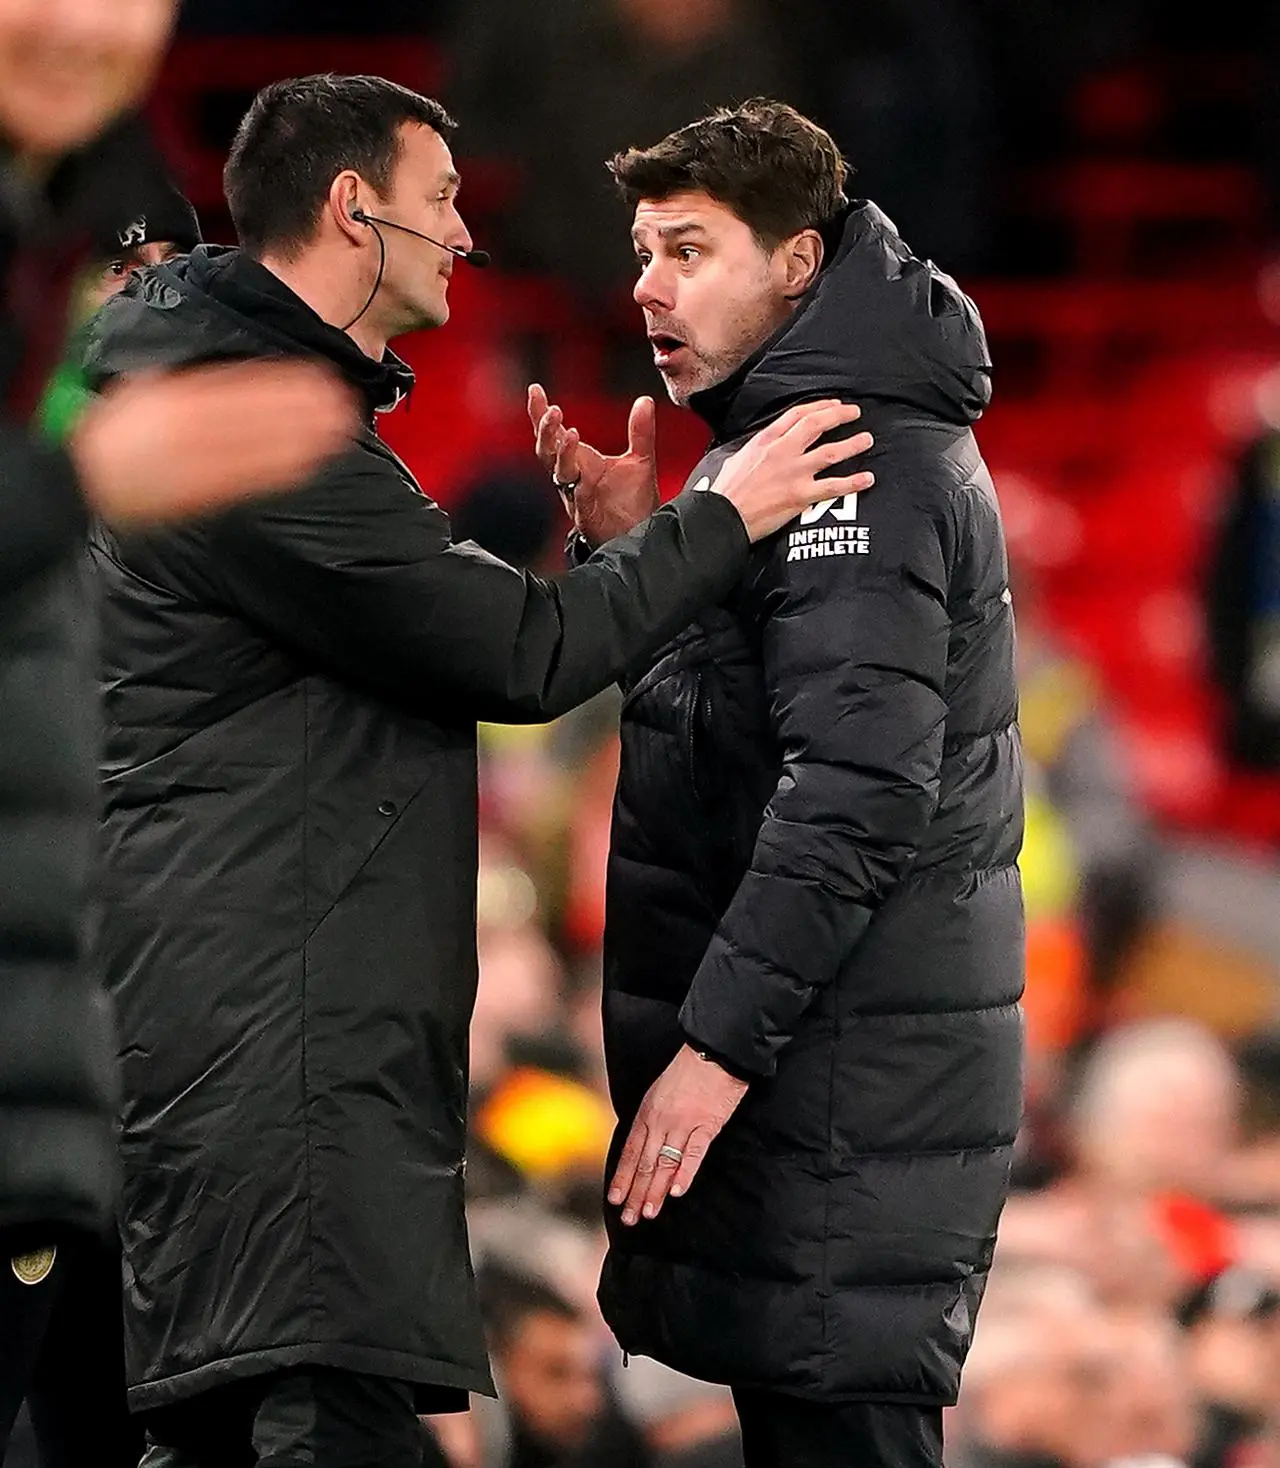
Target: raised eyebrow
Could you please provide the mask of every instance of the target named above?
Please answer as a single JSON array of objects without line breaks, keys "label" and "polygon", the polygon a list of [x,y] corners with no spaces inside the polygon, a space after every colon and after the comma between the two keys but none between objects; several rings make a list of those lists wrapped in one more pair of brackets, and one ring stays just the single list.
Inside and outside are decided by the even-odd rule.
[{"label": "raised eyebrow", "polygon": [[455,170],[451,170],[444,175],[440,184],[441,190],[450,189],[456,191],[461,188],[462,180],[460,174]]},{"label": "raised eyebrow", "polygon": [[[691,221],[687,221],[664,225],[656,226],[656,232],[663,241],[669,242],[674,239],[691,235],[705,235],[705,229],[701,224]],[[639,230],[632,230],[632,242],[638,249],[642,244]]]}]

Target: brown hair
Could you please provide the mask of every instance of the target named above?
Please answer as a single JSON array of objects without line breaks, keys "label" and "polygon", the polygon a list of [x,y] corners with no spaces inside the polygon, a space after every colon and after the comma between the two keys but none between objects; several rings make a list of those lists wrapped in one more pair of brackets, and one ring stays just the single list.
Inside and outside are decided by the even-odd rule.
[{"label": "brown hair", "polygon": [[723,108],[672,133],[648,149],[631,148],[615,155],[606,165],[631,209],[642,199],[662,200],[682,191],[701,191],[731,209],[768,249],[806,228],[821,228],[848,203],[843,187],[851,171],[828,132],[786,103],[759,97],[732,109]]}]

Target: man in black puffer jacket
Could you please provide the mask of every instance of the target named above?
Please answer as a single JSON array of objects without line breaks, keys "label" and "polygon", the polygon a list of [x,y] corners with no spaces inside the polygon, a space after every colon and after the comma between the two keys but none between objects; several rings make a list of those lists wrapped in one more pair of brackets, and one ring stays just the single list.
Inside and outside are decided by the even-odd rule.
[{"label": "man in black puffer jacket", "polygon": [[[788,107],[759,101],[699,122],[611,165],[630,205],[642,274],[635,291],[670,396],[706,417],[716,438],[689,483],[712,485],[727,455],[795,402],[828,395],[863,404],[877,489],[827,500],[757,549],[734,593],[629,679],[609,876],[605,963],[605,1038],[612,1093],[620,1121],[601,1302],[623,1349],[735,1387],[748,1465],[940,1464],[942,1406],[954,1401],[993,1249],[1020,1112],[1023,927],[1018,871],[1022,808],[1011,602],[998,504],[970,428],[989,399],[988,351],[976,309],[948,277],[913,256],[878,208],[844,200],[845,166],[829,137]],[[543,431],[544,461],[590,488],[592,459],[554,419]]]}]

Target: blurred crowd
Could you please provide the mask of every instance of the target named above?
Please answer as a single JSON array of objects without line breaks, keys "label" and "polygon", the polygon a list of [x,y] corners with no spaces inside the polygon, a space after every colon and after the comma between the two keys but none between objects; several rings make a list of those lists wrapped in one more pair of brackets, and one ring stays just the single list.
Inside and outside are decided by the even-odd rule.
[{"label": "blurred crowd", "polygon": [[[1147,811],[1103,685],[1085,658],[1057,634],[1011,520],[1029,786],[1023,873],[1028,913],[1027,1116],[997,1257],[959,1405],[948,1416],[948,1468],[1096,1468],[1141,1460],[1195,1468],[1280,1468],[1280,1047],[1275,868],[1187,849]],[[465,152],[491,161],[473,173],[486,244],[508,265],[556,273],[606,315],[632,275],[626,237],[600,161],[621,145],[653,139],[729,95],[784,94],[827,124],[861,170],[857,186],[886,205],[913,244],[959,274],[1053,269],[1056,241],[1026,231],[1007,184],[1020,164],[1053,156],[1075,106],[1121,134],[1145,103],[1124,68],[1153,36],[1188,52],[1204,39],[1202,10],[1140,0],[900,0],[798,7],[776,0],[460,0],[428,7],[449,62],[447,100],[464,124]],[[502,1400],[431,1424],[441,1462],[461,1468],[730,1468],[742,1463],[728,1391],[617,1354],[593,1300],[604,1243],[600,1193],[613,1118],[603,1074],[599,1007],[605,864],[617,760],[618,694],[607,694],[549,727],[483,729],[478,1001],[472,1034],[472,1142],[467,1171],[473,1248]],[[1267,433],[1241,459],[1205,609],[1237,757],[1263,770],[1280,767],[1280,441]],[[1247,157],[1280,199],[1280,111],[1269,107],[1280,75],[1280,29],[1274,7],[1241,8],[1235,23],[1257,41],[1254,73],[1168,124],[1183,157]],[[513,562],[554,568],[565,526],[522,477],[493,472],[456,510],[456,528]],[[299,16],[284,0],[190,0],[191,29],[288,28]],[[351,7],[307,2],[308,19],[338,31]],[[424,7],[384,5],[386,29],[405,31]],[[1260,591],[1249,605],[1236,593],[1257,562]],[[1110,91],[1081,86],[1087,76],[1120,78]]]}]

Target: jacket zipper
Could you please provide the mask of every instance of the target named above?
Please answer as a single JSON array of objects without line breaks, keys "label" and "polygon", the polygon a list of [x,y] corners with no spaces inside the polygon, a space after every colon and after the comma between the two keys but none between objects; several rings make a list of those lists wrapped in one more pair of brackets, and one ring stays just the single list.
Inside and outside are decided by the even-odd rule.
[{"label": "jacket zipper", "polygon": [[691,701],[691,715],[688,727],[687,742],[687,751],[690,782],[695,800],[701,806],[702,796],[698,784],[695,754],[695,737],[696,723],[702,706],[703,684],[702,672],[695,672],[693,697]]}]

